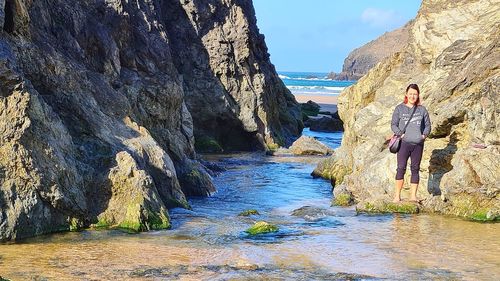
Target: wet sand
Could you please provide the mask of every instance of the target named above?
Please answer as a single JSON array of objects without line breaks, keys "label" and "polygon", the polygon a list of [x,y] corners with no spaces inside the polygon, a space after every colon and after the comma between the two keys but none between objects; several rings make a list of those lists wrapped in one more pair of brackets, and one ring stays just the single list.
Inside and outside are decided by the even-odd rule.
[{"label": "wet sand", "polygon": [[295,94],[294,96],[299,103],[305,103],[310,100],[320,105],[321,107],[320,111],[336,112],[337,110],[337,102],[338,96],[332,95],[313,95],[299,94]]}]

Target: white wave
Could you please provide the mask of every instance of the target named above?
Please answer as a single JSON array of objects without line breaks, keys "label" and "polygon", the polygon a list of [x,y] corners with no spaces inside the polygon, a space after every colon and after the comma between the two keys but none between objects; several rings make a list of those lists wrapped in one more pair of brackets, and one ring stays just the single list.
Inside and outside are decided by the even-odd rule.
[{"label": "white wave", "polygon": [[301,86],[291,85],[286,87],[291,90],[328,90],[333,91],[340,92],[346,88],[344,87],[339,87],[321,86]]},{"label": "white wave", "polygon": [[283,79],[296,80],[316,81],[335,81],[326,77],[320,77],[322,78],[314,77],[308,77],[310,78],[304,77],[290,77],[282,74],[278,74],[279,78]]},{"label": "white wave", "polygon": [[309,95],[326,96],[337,96],[341,93],[335,92],[327,92],[309,91],[290,91],[295,95]]},{"label": "white wave", "polygon": [[319,78],[310,78],[300,77],[296,77],[292,78],[288,77],[287,79],[296,80],[315,81],[322,81],[326,82],[335,81],[332,79],[328,79],[327,77]]}]

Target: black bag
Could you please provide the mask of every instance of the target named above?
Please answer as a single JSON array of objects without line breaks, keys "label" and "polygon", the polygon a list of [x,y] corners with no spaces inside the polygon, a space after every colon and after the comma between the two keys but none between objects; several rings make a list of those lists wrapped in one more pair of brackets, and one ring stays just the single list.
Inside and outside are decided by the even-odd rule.
[{"label": "black bag", "polygon": [[[388,148],[391,153],[396,153],[399,151],[401,144],[402,139],[400,135],[393,134],[388,144]],[[403,130],[403,134],[404,134],[406,129],[414,114],[416,110],[417,106],[418,105],[415,105],[408,121],[405,126]]]}]

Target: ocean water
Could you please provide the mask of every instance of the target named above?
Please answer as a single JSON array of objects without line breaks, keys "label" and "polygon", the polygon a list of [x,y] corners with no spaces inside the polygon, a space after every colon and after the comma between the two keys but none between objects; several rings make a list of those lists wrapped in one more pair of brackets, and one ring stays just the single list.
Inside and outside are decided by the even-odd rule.
[{"label": "ocean water", "polygon": [[309,95],[313,94],[316,95],[339,95],[342,90],[347,87],[355,83],[357,81],[342,81],[332,80],[327,78],[328,73],[316,72],[284,72],[278,71],[279,76],[290,91],[295,95],[300,94]]}]

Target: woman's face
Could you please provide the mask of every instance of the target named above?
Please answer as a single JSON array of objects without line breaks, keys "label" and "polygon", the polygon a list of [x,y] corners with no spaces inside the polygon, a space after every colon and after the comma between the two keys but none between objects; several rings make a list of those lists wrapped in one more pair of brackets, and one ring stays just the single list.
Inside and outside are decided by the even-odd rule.
[{"label": "woman's face", "polygon": [[411,88],[406,92],[406,96],[409,104],[413,105],[417,102],[419,95],[417,90]]}]

